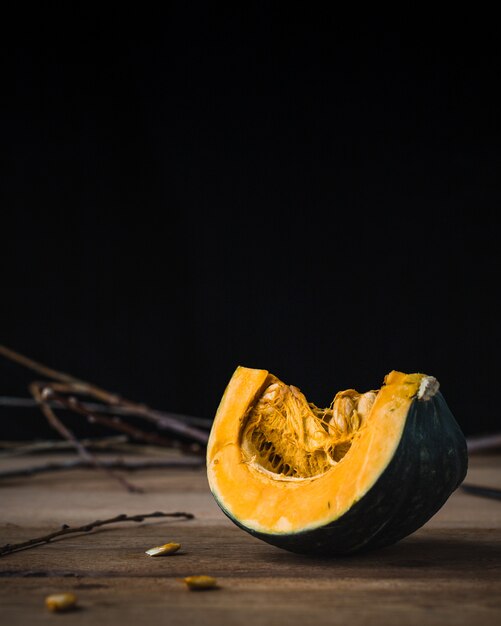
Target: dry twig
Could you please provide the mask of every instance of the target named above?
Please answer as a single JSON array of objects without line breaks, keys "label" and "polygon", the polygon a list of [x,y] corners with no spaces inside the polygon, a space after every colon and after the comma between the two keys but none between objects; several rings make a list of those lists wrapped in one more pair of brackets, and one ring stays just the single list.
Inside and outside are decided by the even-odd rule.
[{"label": "dry twig", "polygon": [[0,344],[0,354],[12,361],[55,381],[71,384],[72,393],[87,395],[95,398],[113,407],[118,407],[129,412],[129,414],[139,416],[155,424],[158,429],[167,430],[206,446],[208,439],[208,433],[204,430],[185,424],[180,420],[149,407],[145,404],[132,401],[124,398],[118,394],[107,391],[95,385],[48,367],[6,347]]},{"label": "dry twig", "polygon": [[[169,468],[177,467],[186,468],[198,468],[203,466],[204,462],[202,458],[179,457],[175,459],[162,459],[146,461],[127,461],[122,459],[108,460],[100,460],[100,464],[103,468],[127,471],[136,471],[148,469]],[[0,470],[0,479],[6,479],[31,476],[43,473],[80,469],[94,468],[95,466],[82,459],[74,459],[62,461],[53,461],[21,468],[16,468],[4,470]]]},{"label": "dry twig", "polygon": [[[186,444],[182,442],[161,436],[154,432],[148,432],[133,426],[129,424],[117,416],[110,417],[101,415],[93,411],[88,408],[74,396],[65,396],[61,393],[71,393],[73,389],[69,386],[50,383],[44,385],[43,390],[46,405],[49,398],[55,401],[56,405],[62,406],[79,414],[85,417],[89,423],[95,423],[103,425],[109,428],[121,431],[129,435],[134,439],[157,445],[178,448],[188,454],[200,454],[201,448],[199,444]],[[47,408],[51,408],[49,403]]]},{"label": "dry twig", "polygon": [[182,512],[165,513],[161,512],[152,513],[129,516],[125,514],[120,514],[115,517],[103,520],[97,520],[88,524],[77,527],[71,527],[65,524],[58,530],[43,536],[37,537],[23,542],[12,544],[6,544],[0,547],[0,557],[14,552],[44,544],[49,543],[54,539],[61,536],[77,533],[87,533],[95,528],[114,523],[121,522],[141,522],[147,518],[171,517],[176,518],[193,519],[194,515],[190,513]]},{"label": "dry twig", "polygon": [[496,433],[492,433],[483,435],[476,436],[472,436],[467,438],[467,443],[468,453],[472,453],[481,452],[497,448],[501,448],[501,432]]},{"label": "dry twig", "polygon": [[[21,443],[18,441],[0,441],[0,459],[41,453],[65,451],[74,448],[72,444],[66,441],[42,440],[36,440],[29,443]],[[122,450],[127,444],[129,440],[127,436],[123,435],[94,438],[81,439],[82,444],[88,449],[111,451],[116,450]]]},{"label": "dry twig", "polygon": [[[128,400],[115,393],[111,393],[95,385],[50,368],[0,344],[0,354],[14,362],[51,379],[47,382],[35,381],[29,385],[30,392],[49,423],[65,439],[73,445],[83,462],[103,470],[116,479],[130,492],[142,491],[122,476],[115,473],[111,468],[106,466],[94,455],[88,449],[62,421],[55,413],[54,406],[63,406],[85,417],[91,423],[98,423],[127,434],[134,438],[151,443],[180,448],[183,452],[201,454],[208,440],[208,432],[150,408],[146,405]],[[191,444],[163,437],[155,433],[146,432],[127,423],[117,416],[109,417],[98,414],[91,410],[75,397],[77,395],[90,396],[128,415],[142,418],[154,424],[158,429],[168,431],[188,440]]]},{"label": "dry twig", "polygon": [[30,384],[29,388],[34,397],[48,421],[63,437],[73,444],[77,452],[84,462],[95,467],[97,469],[101,469],[117,480],[131,493],[141,493],[142,489],[132,484],[125,478],[104,465],[100,459],[88,451],[86,447],[82,444],[70,429],[66,427],[56,415],[52,408],[46,403],[46,398],[50,397],[50,384],[44,387],[42,383],[35,382]]},{"label": "dry twig", "polygon": [[[190,415],[156,410],[157,414],[163,417],[174,419],[205,430],[210,430],[212,419],[200,417]],[[119,406],[110,406],[104,403],[92,402],[83,402],[84,407],[91,411],[108,414],[130,416],[134,415],[130,410],[125,407]],[[0,407],[25,408],[32,408],[38,406],[34,398],[26,397],[0,396]],[[59,405],[55,402],[51,403],[52,408],[67,409],[63,405]]]}]

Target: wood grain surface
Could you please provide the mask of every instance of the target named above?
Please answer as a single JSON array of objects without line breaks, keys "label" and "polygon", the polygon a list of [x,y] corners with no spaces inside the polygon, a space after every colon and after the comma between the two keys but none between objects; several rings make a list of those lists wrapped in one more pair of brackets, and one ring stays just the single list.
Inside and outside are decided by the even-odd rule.
[{"label": "wood grain surface", "polygon": [[[396,545],[369,554],[325,560],[295,555],[266,544],[240,530],[220,512],[209,491],[204,469],[161,469],[129,473],[128,478],[145,489],[143,494],[130,494],[109,477],[93,470],[78,470],[0,481],[0,544],[22,541],[55,530],[65,523],[73,526],[125,513],[132,515],[157,511],[190,511],[196,518],[188,521],[156,519],[138,523],[119,523],[87,533],[71,535],[37,547],[0,557],[0,623],[10,625],[66,623],[88,625],[183,624],[253,625],[260,626],[341,624],[360,625],[425,624],[484,625],[501,624],[501,501],[488,500],[456,490],[444,507],[421,529]],[[471,459],[467,482],[501,488],[501,456],[479,455]],[[57,616],[46,609],[43,600],[48,594],[69,591],[78,596],[78,610]],[[181,578],[199,573],[217,577],[218,589],[201,592],[188,590]],[[152,558],[144,550],[170,541],[183,544],[181,550],[172,556]],[[26,465],[27,457],[1,461],[2,468]],[[37,455],[36,463],[55,458]]]}]

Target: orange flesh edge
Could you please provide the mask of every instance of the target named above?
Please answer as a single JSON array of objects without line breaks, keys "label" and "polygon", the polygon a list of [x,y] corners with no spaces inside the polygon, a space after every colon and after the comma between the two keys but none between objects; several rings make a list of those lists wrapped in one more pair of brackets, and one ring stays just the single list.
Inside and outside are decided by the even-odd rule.
[{"label": "orange flesh edge", "polygon": [[210,488],[220,505],[233,517],[249,529],[272,534],[290,533],[322,526],[339,518],[370,489],[392,459],[401,438],[409,408],[419,388],[423,374],[409,374],[393,371],[388,374],[363,427],[356,434],[350,449],[340,462],[323,474],[295,481],[282,480],[265,474],[246,460],[240,448],[240,437],[248,414],[257,399],[273,378],[268,371],[238,366],[225,391],[216,415],[209,440],[207,454],[207,469]]}]

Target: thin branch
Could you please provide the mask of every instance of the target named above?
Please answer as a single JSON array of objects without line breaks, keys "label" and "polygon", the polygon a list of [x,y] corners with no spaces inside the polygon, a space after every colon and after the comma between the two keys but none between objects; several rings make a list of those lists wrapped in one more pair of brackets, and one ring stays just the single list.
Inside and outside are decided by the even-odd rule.
[{"label": "thin branch", "polygon": [[[130,441],[129,438],[123,435],[98,438],[89,438],[81,439],[81,441],[89,450],[93,450],[97,452],[104,452],[139,455],[144,456],[163,456],[166,452],[166,446],[153,444],[143,445],[139,443]],[[29,456],[33,454],[35,456],[39,453],[45,454],[55,452],[75,451],[73,445],[67,441],[53,440],[40,440],[34,439],[32,443],[16,441],[0,440],[0,459],[25,455]]]},{"label": "thin branch", "polygon": [[[210,430],[212,423],[212,419],[183,414],[163,411],[155,411],[159,415],[166,418],[175,419],[203,429]],[[129,408],[121,406],[110,406],[106,404],[94,402],[82,402],[82,405],[89,410],[101,413],[128,416],[134,416],[134,412]],[[4,407],[23,408],[29,408],[36,407],[37,403],[31,398],[25,397],[0,396],[0,406]],[[54,408],[67,410],[66,407],[60,405],[56,402],[49,402],[50,408]]]},{"label": "thin branch", "polygon": [[477,436],[467,438],[467,448],[469,453],[481,452],[481,451],[493,449],[501,447],[501,432]]},{"label": "thin branch", "polygon": [[180,449],[184,452],[191,454],[202,454],[203,451],[199,443],[187,444],[163,437],[157,433],[144,431],[125,422],[117,416],[109,417],[100,415],[90,410],[74,396],[65,396],[58,394],[55,390],[70,394],[72,390],[71,386],[51,384],[45,388],[51,390],[51,398],[59,404],[85,417],[91,423],[97,423],[122,432],[128,434],[134,439],[162,446],[166,446]]},{"label": "thin branch", "polygon": [[208,433],[204,430],[186,424],[181,421],[159,411],[153,409],[144,404],[128,400],[115,393],[111,393],[93,384],[81,380],[62,372],[50,368],[0,344],[0,354],[14,362],[56,381],[64,383],[71,383],[74,393],[85,394],[91,396],[112,406],[119,406],[130,411],[130,413],[141,417],[153,423],[161,430],[168,430],[204,445],[208,442]]},{"label": "thin branch", "polygon": [[0,355],[2,355],[8,359],[33,371],[35,371],[45,377],[63,382],[80,382],[86,384],[74,377],[46,366],[31,359],[0,344]]},{"label": "thin branch", "polygon": [[42,383],[34,382],[29,385],[29,389],[51,426],[56,430],[68,441],[74,446],[81,459],[99,469],[102,469],[112,477],[117,480],[131,493],[138,493],[143,491],[131,483],[123,477],[117,474],[112,470],[103,466],[101,461],[87,450],[87,449],[76,437],[73,432],[62,423],[51,408],[46,401],[50,396],[50,384],[41,387]]},{"label": "thin branch", "polygon": [[95,460],[87,450],[85,446],[77,439],[73,432],[64,425],[57,417],[52,408],[48,405],[47,400],[50,396],[50,384],[46,384],[38,382],[34,382],[29,384],[29,389],[38,405],[47,419],[50,425],[65,439],[72,444],[82,459],[94,464]]},{"label": "thin branch", "polygon": [[[17,442],[0,441],[0,459],[9,458],[40,453],[58,451],[63,451],[74,448],[73,444],[67,441],[39,440],[28,444]],[[105,437],[81,439],[81,443],[88,449],[105,450],[122,449],[120,444],[127,444],[129,440],[128,436],[122,435]]]},{"label": "thin branch", "polygon": [[[198,468],[204,464],[204,460],[200,458],[181,457],[174,459],[164,459],[145,461],[126,461],[122,459],[110,460],[100,460],[102,466],[108,469],[116,469],[126,471],[136,471],[148,469],[169,468],[177,467],[188,468]],[[0,470],[0,479],[6,479],[31,476],[43,473],[80,469],[94,468],[94,465],[87,462],[82,459],[73,459],[64,461],[54,461],[22,468],[17,468],[4,470]]]},{"label": "thin branch", "polygon": [[125,514],[120,514],[115,517],[103,520],[97,520],[88,524],[77,527],[71,527],[65,524],[58,530],[43,536],[37,537],[23,542],[12,544],[6,544],[0,547],[0,556],[51,542],[54,538],[69,534],[80,533],[86,533],[96,528],[109,524],[120,522],[141,522],[148,518],[171,517],[176,517],[187,519],[194,519],[194,514],[183,512],[166,513],[158,512],[129,516]]},{"label": "thin branch", "polygon": [[490,487],[464,483],[460,486],[462,490],[472,495],[488,498],[499,500],[501,500],[501,489]]}]

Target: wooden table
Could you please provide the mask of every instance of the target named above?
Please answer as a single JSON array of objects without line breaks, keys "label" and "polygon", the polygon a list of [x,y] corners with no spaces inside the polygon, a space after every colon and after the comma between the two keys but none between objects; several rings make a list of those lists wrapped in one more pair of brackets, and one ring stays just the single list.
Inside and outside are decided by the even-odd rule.
[{"label": "wooden table", "polygon": [[[298,556],[263,543],[237,528],[220,511],[209,492],[204,469],[166,469],[129,474],[129,478],[146,489],[144,494],[129,494],[114,480],[93,470],[78,470],[1,481],[0,486],[0,544],[24,540],[60,528],[61,524],[78,525],[122,513],[135,514],[159,511],[189,511],[197,517],[189,521],[156,519],[138,524],[121,522],[84,535],[70,535],[57,541],[0,558],[0,621],[7,626],[65,623],[88,625],[190,624],[263,626],[341,624],[399,625],[460,624],[479,626],[501,623],[501,501],[487,500],[458,490],[427,525],[398,544],[368,555],[327,560]],[[479,455],[471,459],[467,482],[501,487],[501,456]],[[72,590],[79,599],[79,610],[61,616],[50,613],[44,606],[45,595]],[[192,574],[210,574],[218,579],[220,589],[202,592],[189,591],[179,579]],[[145,556],[145,549],[171,541],[182,543],[182,550],[171,557],[155,558]],[[9,466],[26,464],[30,459],[9,460]]]}]

